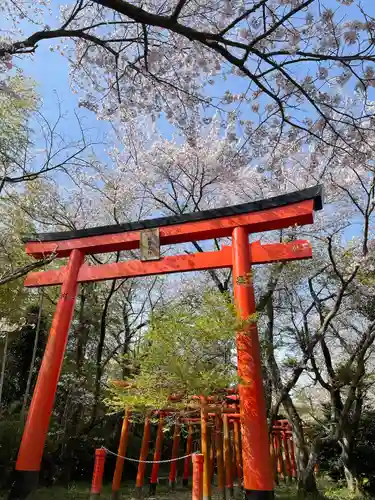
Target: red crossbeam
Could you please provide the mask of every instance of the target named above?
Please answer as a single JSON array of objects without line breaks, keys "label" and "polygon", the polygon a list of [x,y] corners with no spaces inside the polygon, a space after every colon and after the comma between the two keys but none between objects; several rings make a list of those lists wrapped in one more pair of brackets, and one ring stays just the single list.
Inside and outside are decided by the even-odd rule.
[{"label": "red crossbeam", "polygon": [[[78,277],[78,282],[100,281],[110,279],[163,274],[170,273],[205,270],[219,268],[227,268],[232,266],[232,247],[224,246],[220,251],[206,252],[185,255],[167,256],[158,261],[152,261],[144,262],[136,260],[105,264],[96,266],[82,265]],[[282,261],[312,258],[312,252],[311,245],[306,240],[299,240],[293,242],[261,245],[258,241],[249,245],[249,250],[251,254],[251,260],[253,264],[261,264]],[[57,269],[31,273],[26,277],[25,286],[32,287],[48,286],[61,284],[66,273],[66,266]]]},{"label": "red crossbeam", "polygon": [[[314,200],[306,200],[295,204],[250,213],[207,220],[183,223],[160,227],[160,241],[161,245],[175,244],[231,236],[234,227],[246,227],[249,233],[253,233],[279,229],[295,225],[303,225],[313,223]],[[140,231],[130,231],[122,233],[87,237],[68,240],[45,242],[27,242],[25,252],[37,258],[41,258],[53,253],[60,257],[67,257],[73,249],[80,249],[86,254],[104,253],[108,252],[128,250],[139,248],[140,242]]]}]

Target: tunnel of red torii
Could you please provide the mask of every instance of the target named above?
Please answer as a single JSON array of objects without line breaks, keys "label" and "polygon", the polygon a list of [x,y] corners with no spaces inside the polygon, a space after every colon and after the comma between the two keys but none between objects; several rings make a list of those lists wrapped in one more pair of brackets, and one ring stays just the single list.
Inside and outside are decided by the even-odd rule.
[{"label": "tunnel of red torii", "polygon": [[[153,459],[149,480],[149,491],[151,496],[155,497],[159,476],[160,460],[167,458],[162,452],[163,448],[165,426],[169,427],[172,443],[169,457],[170,459],[168,480],[170,489],[174,491],[177,481],[177,465],[182,431],[184,427],[186,435],[184,446],[182,485],[188,488],[190,475],[192,471],[192,455],[197,449],[201,450],[203,458],[203,466],[200,477],[193,477],[192,500],[200,500],[211,497],[213,477],[216,468],[217,483],[214,495],[223,500],[234,499],[234,486],[241,487],[243,478],[242,450],[242,440],[240,424],[239,396],[236,387],[218,390],[214,395],[199,396],[197,395],[185,396],[174,394],[169,397],[169,406],[165,408],[148,409],[144,415],[144,429],[140,448],[135,487],[136,497],[142,499],[142,491],[145,485],[146,463],[153,443]],[[270,451],[272,459],[275,482],[297,479],[297,473],[292,428],[288,420],[273,420],[270,432]],[[130,431],[134,416],[136,423],[140,419],[136,408],[126,408],[123,420],[112,483],[112,500],[120,499],[121,484],[127,451]],[[91,495],[93,500],[101,493],[106,456],[108,449],[96,449]],[[137,390],[136,386],[129,381],[113,380],[111,384],[125,391]],[[195,490],[197,481],[201,483],[200,495]],[[151,425],[155,426],[155,437],[151,437]]]},{"label": "tunnel of red torii", "polygon": [[[256,312],[251,270],[253,265],[312,258],[312,250],[309,242],[302,240],[281,243],[261,244],[257,242],[249,243],[249,234],[258,233],[313,223],[314,211],[322,209],[322,187],[315,187],[253,202],[176,216],[163,217],[115,225],[96,227],[74,231],[36,234],[26,238],[26,253],[38,259],[51,255],[68,258],[67,265],[56,269],[29,273],[24,284],[29,287],[61,285],[61,290],[24,430],[16,464],[15,479],[8,499],[25,499],[37,488],[42,457],[64,356],[79,283],[102,280],[224,268],[232,268],[234,299],[239,317],[246,320]],[[257,326],[254,322],[247,322],[243,331],[238,332],[236,337],[240,404],[244,486],[246,499],[274,499],[274,479],[270,456]],[[191,254],[160,256],[160,246],[207,240],[231,236],[232,246],[222,246],[220,250]],[[141,249],[141,260],[130,260],[99,265],[84,263],[86,255],[123,251]]]}]

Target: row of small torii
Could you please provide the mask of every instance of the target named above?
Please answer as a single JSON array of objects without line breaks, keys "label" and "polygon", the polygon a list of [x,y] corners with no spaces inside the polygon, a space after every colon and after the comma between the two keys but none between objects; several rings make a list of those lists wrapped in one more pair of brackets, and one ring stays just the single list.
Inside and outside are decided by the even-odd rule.
[{"label": "row of small torii", "polygon": [[[217,487],[220,497],[227,500],[233,498],[234,486],[242,487],[243,471],[241,445],[241,431],[238,393],[231,391],[223,396],[200,397],[192,396],[198,402],[179,411],[174,408],[150,411],[146,414],[139,459],[129,459],[138,463],[136,482],[136,496],[141,497],[145,483],[147,464],[151,468],[149,481],[150,495],[154,496],[160,479],[159,472],[161,463],[170,463],[168,480],[171,489],[175,488],[177,481],[177,464],[181,447],[182,428],[186,433],[182,482],[183,486],[188,486],[192,471],[191,463],[195,453],[200,449],[203,457],[200,491],[204,500],[210,499],[215,473],[217,478]],[[274,420],[270,436],[270,451],[274,462],[275,482],[297,479],[297,473],[292,428],[288,420]],[[126,410],[123,421],[112,484],[112,500],[119,498],[124,466],[126,457],[130,432],[135,414],[130,410]],[[94,470],[91,491],[91,499],[97,498],[101,494],[106,456],[110,451],[103,447],[96,450]],[[173,428],[172,447],[170,460],[161,460],[166,425]],[[151,439],[151,425],[156,425],[155,441],[154,446]],[[150,449],[154,448],[152,460],[148,460]]]}]

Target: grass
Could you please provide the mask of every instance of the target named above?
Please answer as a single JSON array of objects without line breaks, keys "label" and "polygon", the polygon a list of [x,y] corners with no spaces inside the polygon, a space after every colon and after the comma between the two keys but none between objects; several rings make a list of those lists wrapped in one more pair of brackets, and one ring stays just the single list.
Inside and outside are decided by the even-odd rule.
[{"label": "grass", "polygon": [[[89,496],[89,485],[76,483],[71,485],[68,489],[57,487],[39,489],[32,500],[88,500]],[[355,500],[356,497],[351,496],[345,488],[338,488],[336,484],[330,482],[323,478],[319,485],[322,492],[324,492],[324,497],[328,500]],[[158,490],[157,500],[191,500],[191,489],[177,489],[172,493],[168,491],[165,487],[160,487]],[[276,496],[277,500],[297,500],[297,493],[295,485],[280,485],[276,491]],[[127,491],[125,487],[121,497],[122,500],[129,500],[134,498],[133,491],[130,487]],[[111,496],[110,487],[104,487],[100,500],[110,500]],[[0,500],[6,500],[7,495],[3,494],[0,498]],[[241,494],[237,491],[236,499],[241,499]],[[219,500],[219,497],[213,493],[213,500]],[[145,499],[149,498],[147,494],[147,490],[145,487]]]},{"label": "grass", "polygon": [[[354,495],[348,491],[345,487],[341,487],[337,484],[325,477],[318,478],[318,486],[321,494],[320,498],[323,498],[327,500],[356,500],[365,498],[369,500],[375,498],[372,496],[368,496],[364,497],[362,496]],[[277,494],[276,496],[277,500],[297,500],[297,490],[295,485],[280,485],[277,490]]]}]

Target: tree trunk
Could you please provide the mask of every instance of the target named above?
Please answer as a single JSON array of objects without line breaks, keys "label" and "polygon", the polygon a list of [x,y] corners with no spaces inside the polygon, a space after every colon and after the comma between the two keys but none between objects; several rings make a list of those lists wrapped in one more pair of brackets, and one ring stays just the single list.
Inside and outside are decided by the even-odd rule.
[{"label": "tree trunk", "polygon": [[[85,359],[85,354],[88,340],[89,328],[86,319],[85,315],[86,295],[88,285],[86,284],[81,287],[80,300],[79,318],[79,322],[78,327],[75,333],[76,339],[76,351],[75,355],[76,371],[78,376],[82,375],[82,371]],[[89,293],[92,293],[92,289],[89,287]]]},{"label": "tree trunk", "polygon": [[[286,394],[282,401],[282,405],[288,416],[289,421],[292,423],[294,440],[296,448],[297,469],[298,479],[298,490],[299,498],[315,497],[319,499],[319,495],[314,473],[314,468],[318,455],[318,443],[309,448],[306,440],[302,421],[294,404],[289,394]],[[266,311],[268,319],[267,326],[265,333],[267,366],[269,370],[269,376],[272,380],[272,387],[278,400],[284,392],[284,387],[279,369],[274,352],[274,339],[273,335],[274,317],[273,297],[271,295],[266,305]],[[274,417],[273,412],[271,412],[271,421]]]},{"label": "tree trunk", "polygon": [[272,411],[272,398],[273,392],[272,381],[272,377],[270,376],[266,366],[262,365],[263,378],[264,392],[265,396],[266,410],[267,418],[270,418]]},{"label": "tree trunk", "polygon": [[314,468],[311,472],[305,469],[298,479],[298,499],[318,499],[322,498],[322,497],[318,490],[314,474]]},{"label": "tree trunk", "polygon": [[28,403],[34,368],[39,339],[40,330],[42,313],[43,306],[44,294],[43,289],[41,289],[38,315],[34,342],[32,355],[25,392],[24,394],[23,403],[21,411],[21,415],[20,419],[23,426],[25,422],[25,415]]},{"label": "tree trunk", "polygon": [[[89,326],[86,315],[86,302],[87,284],[81,287],[80,295],[79,320],[75,333],[76,344],[75,347],[75,361],[76,383],[67,399],[68,412],[67,413],[67,425],[62,445],[62,449],[60,455],[62,465],[59,479],[59,483],[66,487],[70,483],[75,464],[77,446],[79,445],[80,425],[84,411],[84,407],[80,401],[79,394],[77,398],[77,390],[84,379],[83,378],[83,370],[86,348],[88,340]],[[74,404],[78,399],[78,403]]]},{"label": "tree trunk", "polygon": [[107,315],[111,299],[114,294],[116,290],[116,280],[113,280],[108,294],[105,301],[101,317],[100,326],[100,335],[98,344],[97,348],[96,359],[96,370],[94,390],[94,403],[92,413],[92,425],[95,421],[97,416],[100,400],[102,371],[102,360],[105,343]]},{"label": "tree trunk", "polygon": [[320,445],[319,441],[316,441],[310,445],[310,451],[306,462],[307,454],[307,446],[305,446],[302,454],[297,453],[297,456],[300,455],[298,465],[300,467],[298,477],[298,498],[303,499],[309,498],[314,499],[322,498],[318,490],[314,473],[314,467],[318,460]]},{"label": "tree trunk", "polygon": [[358,482],[353,471],[351,470],[350,466],[344,464],[343,466],[344,468],[344,472],[348,490],[352,493],[358,493]]},{"label": "tree trunk", "polygon": [[345,422],[342,428],[342,436],[338,442],[341,448],[341,460],[343,467],[348,490],[351,492],[356,494],[360,492],[360,485],[356,465],[356,461],[354,457],[355,444],[355,438],[359,425],[362,414],[363,404],[363,394],[361,388],[358,387],[354,396],[354,406],[353,411],[346,416]]},{"label": "tree trunk", "polygon": [[306,440],[302,421],[289,395],[288,394],[283,403],[283,407],[287,414],[289,420],[292,424],[293,428],[293,436],[296,449],[296,456],[298,480],[298,494],[299,498],[305,498],[312,497],[319,498],[319,494],[314,473],[314,468],[318,459],[319,447],[318,443],[313,443],[309,446]]},{"label": "tree trunk", "polygon": [[124,335],[124,341],[123,345],[122,354],[124,358],[122,362],[122,376],[124,380],[132,373],[129,368],[128,363],[125,359],[129,352],[130,344],[132,337],[132,333],[131,328],[129,322],[129,318],[127,305],[125,304],[123,308]]},{"label": "tree trunk", "polygon": [[347,487],[350,492],[355,494],[359,492],[359,485],[355,462],[353,459],[353,440],[351,436],[351,432],[349,430],[349,435],[346,437],[345,432],[341,440],[339,440],[339,444],[341,448],[341,454],[340,458],[343,466]]},{"label": "tree trunk", "polygon": [[[74,469],[76,458],[76,451],[79,444],[79,425],[81,421],[82,411],[82,404],[79,403],[74,413],[69,416],[69,426],[67,432],[67,438],[61,454],[61,472],[59,480],[60,484],[66,487],[70,484],[72,475]],[[72,402],[75,398],[73,394]]]},{"label": "tree trunk", "polygon": [[4,385],[5,375],[5,370],[7,358],[8,340],[9,333],[7,332],[5,333],[4,344],[3,353],[2,366],[0,380],[0,412],[1,410],[2,398],[2,394]]}]

